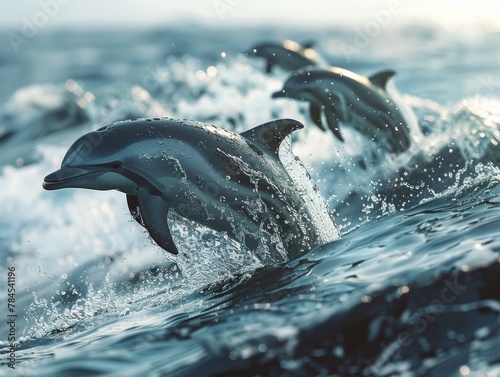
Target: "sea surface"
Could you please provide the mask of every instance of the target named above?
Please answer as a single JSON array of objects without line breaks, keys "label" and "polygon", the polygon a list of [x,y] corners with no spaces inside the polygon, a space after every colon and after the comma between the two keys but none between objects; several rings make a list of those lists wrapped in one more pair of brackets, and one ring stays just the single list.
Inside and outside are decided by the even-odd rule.
[{"label": "sea surface", "polygon": [[[72,30],[42,31],[15,53],[7,43],[0,47],[0,226],[0,376],[450,376],[500,376],[500,34],[480,28],[445,31],[439,26],[412,24],[380,31],[361,45],[355,28],[245,28],[221,29],[181,27],[152,30]],[[72,189],[49,192],[42,189],[43,178],[58,168],[68,147],[82,134],[119,119],[164,116],[200,120],[239,133],[276,118],[293,118],[305,123],[305,129],[295,132],[290,144],[324,197],[341,235],[336,241],[314,248],[295,260],[265,263],[224,235],[207,236],[207,230],[178,217],[172,219],[173,236],[181,254],[173,256],[160,249],[130,216],[123,193]],[[315,41],[315,47],[328,63],[367,75],[386,69],[397,70],[392,88],[416,115],[422,135],[404,155],[388,157],[376,144],[343,127],[344,144],[315,127],[307,116],[307,104],[285,99],[270,99],[273,92],[279,90],[290,73],[277,69],[269,75],[264,73],[265,62],[244,54],[256,43],[285,40]],[[9,366],[8,268],[15,274],[15,370]]]}]

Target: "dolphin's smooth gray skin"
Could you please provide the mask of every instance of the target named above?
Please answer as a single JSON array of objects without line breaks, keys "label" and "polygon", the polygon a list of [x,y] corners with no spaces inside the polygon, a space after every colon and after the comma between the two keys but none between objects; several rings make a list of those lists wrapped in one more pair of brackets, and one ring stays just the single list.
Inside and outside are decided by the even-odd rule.
[{"label": "dolphin's smooth gray skin", "polygon": [[290,71],[294,71],[309,66],[326,66],[326,64],[320,56],[313,49],[313,43],[305,43],[301,45],[295,41],[287,40],[281,44],[275,43],[265,43],[254,46],[248,53],[251,56],[265,58],[267,63],[266,66],[266,73],[270,73],[275,65],[280,67],[285,70]]},{"label": "dolphin's smooth gray skin", "polygon": [[287,97],[310,102],[310,116],[314,123],[323,130],[325,130],[322,119],[322,112],[329,128],[339,140],[344,141],[339,128],[339,122],[343,123],[352,127],[368,138],[377,142],[391,153],[402,153],[410,147],[410,128],[398,106],[388,94],[386,88],[387,82],[396,72],[389,70],[383,71],[368,78],[342,68],[332,67],[327,69],[306,68],[297,72],[287,79],[282,90],[273,94],[272,98]]},{"label": "dolphin's smooth gray skin", "polygon": [[98,190],[118,190],[126,194],[129,208],[135,219],[148,230],[155,242],[169,252],[177,254],[178,250],[170,233],[167,216],[171,209],[179,215],[217,231],[222,231],[252,250],[266,246],[271,252],[278,251],[282,256],[296,257],[318,245],[338,237],[337,229],[328,215],[320,220],[302,193],[298,191],[291,177],[279,159],[278,150],[283,139],[304,125],[294,120],[283,119],[266,123],[239,135],[214,126],[192,121],[156,118],[122,121],[106,126],[81,137],[70,147],[63,160],[61,169],[45,177],[43,187],[48,190],[67,188],[86,188]]}]

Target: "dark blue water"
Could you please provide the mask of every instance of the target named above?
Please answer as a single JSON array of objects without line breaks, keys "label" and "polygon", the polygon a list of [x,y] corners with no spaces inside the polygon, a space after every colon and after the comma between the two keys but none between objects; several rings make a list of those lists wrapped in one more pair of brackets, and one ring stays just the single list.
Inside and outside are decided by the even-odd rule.
[{"label": "dark blue water", "polygon": [[[411,26],[385,32],[348,58],[341,46],[354,40],[352,29],[300,30],[247,29],[243,30],[65,31],[40,34],[15,55],[7,44],[0,48],[0,95],[1,189],[0,246],[2,281],[7,281],[7,266],[16,268],[16,370],[8,369],[7,332],[2,324],[0,375],[71,376],[75,375],[130,376],[366,376],[500,376],[500,283],[500,150],[500,84],[498,36],[481,30],[446,33],[431,27]],[[266,264],[225,237],[207,237],[207,231],[176,217],[172,232],[181,254],[172,257],[156,246],[130,216],[122,193],[81,190],[42,191],[43,177],[58,167],[67,149],[77,137],[108,122],[130,117],[164,115],[203,121],[239,132],[278,117],[296,118],[307,125],[292,140],[292,148],[305,164],[328,204],[342,235],[337,241],[315,248],[296,260]],[[346,130],[344,145],[316,129],[306,116],[306,104],[269,98],[289,75],[285,72],[264,75],[264,63],[241,54],[255,43],[286,38],[317,41],[317,49],[329,63],[367,75],[388,67],[396,70],[395,86],[416,115],[424,138],[401,157],[369,159],[377,147]],[[0,294],[0,315],[6,315],[7,292]]]}]

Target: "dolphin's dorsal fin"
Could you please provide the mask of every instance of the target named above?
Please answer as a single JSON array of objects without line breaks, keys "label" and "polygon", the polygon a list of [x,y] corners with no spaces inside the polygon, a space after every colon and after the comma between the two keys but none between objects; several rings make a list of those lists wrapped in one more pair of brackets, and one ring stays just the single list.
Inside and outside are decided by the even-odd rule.
[{"label": "dolphin's dorsal fin", "polygon": [[306,41],[302,43],[303,48],[306,49],[313,48],[315,44],[315,41],[311,40],[307,41]]},{"label": "dolphin's dorsal fin", "polygon": [[169,209],[169,205],[159,196],[150,194],[149,190],[144,188],[139,188],[137,197],[140,210],[140,214],[144,225],[155,242],[165,250],[173,254],[178,254],[178,250],[172,238],[168,224],[167,218]]},{"label": "dolphin's dorsal fin", "polygon": [[248,140],[262,149],[277,156],[281,142],[294,131],[304,127],[302,123],[292,119],[280,119],[266,123],[244,132],[240,135]]},{"label": "dolphin's dorsal fin", "polygon": [[384,90],[386,89],[386,87],[388,80],[396,74],[396,72],[392,70],[386,70],[373,75],[368,79],[374,84],[374,85]]}]

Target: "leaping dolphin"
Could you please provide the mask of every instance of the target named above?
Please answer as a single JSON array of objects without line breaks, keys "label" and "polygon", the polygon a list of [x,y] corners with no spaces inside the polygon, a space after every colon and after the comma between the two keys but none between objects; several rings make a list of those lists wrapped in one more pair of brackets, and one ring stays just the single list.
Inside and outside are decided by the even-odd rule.
[{"label": "leaping dolphin", "polygon": [[368,78],[338,67],[331,67],[326,69],[308,68],[299,71],[287,79],[282,90],[274,93],[272,98],[287,97],[310,102],[310,116],[314,123],[323,130],[325,130],[322,119],[322,113],[324,113],[328,127],[340,141],[344,141],[339,129],[339,122],[349,125],[368,138],[374,140],[391,153],[401,153],[410,147],[410,128],[399,107],[388,94],[386,88],[387,82],[396,73],[391,70],[383,71]]},{"label": "leaping dolphin", "polygon": [[155,118],[116,122],[81,137],[70,147],[63,160],[61,169],[45,177],[43,187],[48,190],[67,188],[86,188],[98,190],[117,190],[125,193],[130,211],[136,220],[147,229],[154,241],[169,253],[177,254],[178,250],[172,238],[167,220],[170,209],[183,217],[206,226],[216,231],[223,231],[242,244],[255,250],[263,245],[272,252],[277,251],[284,257],[296,257],[316,246],[337,238],[338,232],[326,210],[320,215],[303,193],[297,190],[292,178],[279,159],[278,150],[283,139],[304,125],[294,120],[282,119],[266,123],[241,134],[237,134],[214,126],[193,121]]},{"label": "leaping dolphin", "polygon": [[294,71],[307,66],[326,66],[326,64],[313,48],[313,42],[305,43],[301,45],[293,40],[285,40],[282,44],[274,43],[265,43],[254,46],[248,53],[251,56],[265,58],[266,60],[266,73],[270,73],[275,65],[280,67],[285,70],[290,71]]}]

